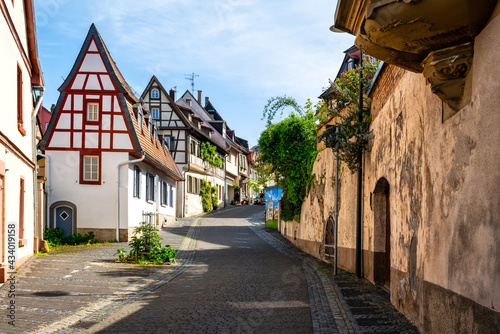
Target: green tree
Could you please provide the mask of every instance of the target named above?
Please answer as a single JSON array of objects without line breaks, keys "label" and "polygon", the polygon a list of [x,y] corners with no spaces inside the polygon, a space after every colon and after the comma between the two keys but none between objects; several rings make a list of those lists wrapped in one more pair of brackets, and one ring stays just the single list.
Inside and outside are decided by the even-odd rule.
[{"label": "green tree", "polygon": [[202,203],[202,207],[204,212],[207,212],[211,210],[212,204],[211,190],[212,190],[208,182],[201,180],[202,184],[201,187],[200,192]]},{"label": "green tree", "polygon": [[[264,115],[268,120],[268,126],[261,134],[259,140],[259,148],[261,161],[268,164],[277,184],[283,188],[282,209],[282,216],[284,220],[296,220],[300,215],[301,206],[308,192],[312,182],[312,168],[317,153],[316,144],[316,118],[312,110],[312,103],[308,102],[303,110],[294,99],[286,96],[282,98],[277,97],[270,99],[264,110]],[[283,120],[275,124],[271,123],[272,118],[281,110],[288,106],[295,110]]]}]

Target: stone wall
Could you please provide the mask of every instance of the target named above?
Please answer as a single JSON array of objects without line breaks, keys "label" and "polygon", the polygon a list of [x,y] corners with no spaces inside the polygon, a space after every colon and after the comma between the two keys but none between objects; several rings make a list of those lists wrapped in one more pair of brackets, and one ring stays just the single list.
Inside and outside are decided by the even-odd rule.
[{"label": "stone wall", "polygon": [[[375,115],[371,125],[373,136],[371,151],[365,154],[363,159],[362,220],[363,275],[373,282],[387,285],[391,294],[391,302],[425,333],[497,332],[500,324],[500,244],[498,240],[500,233],[500,147],[500,68],[496,56],[500,38],[500,17],[496,16],[475,40],[473,67],[468,75],[465,95],[470,95],[470,103],[456,113],[450,114],[449,109],[432,91],[422,75],[388,67],[381,75],[372,95]],[[334,189],[332,180],[335,159],[331,150],[324,150],[319,155],[314,167],[316,182],[303,205],[299,222],[283,222],[280,230],[293,242],[307,252],[324,259],[325,224],[334,207]],[[354,272],[355,264],[356,177],[346,168],[341,173],[339,201],[338,262],[340,267]]]},{"label": "stone wall", "polygon": [[[103,241],[116,241],[116,229],[112,229],[90,228],[77,228],[77,233],[85,234],[91,231],[94,233],[96,240]],[[120,229],[119,236],[121,242],[126,242],[130,241],[133,234],[134,228],[130,228],[126,229]]]}]

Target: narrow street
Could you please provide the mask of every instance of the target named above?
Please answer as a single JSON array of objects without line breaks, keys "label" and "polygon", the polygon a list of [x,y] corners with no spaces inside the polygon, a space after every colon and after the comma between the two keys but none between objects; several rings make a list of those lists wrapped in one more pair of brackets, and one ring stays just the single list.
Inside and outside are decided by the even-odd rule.
[{"label": "narrow street", "polygon": [[[0,332],[11,333],[35,332],[42,333],[318,333],[416,333],[416,329],[391,307],[385,292],[344,272],[334,280],[329,266],[299,251],[275,232],[267,231],[263,225],[263,206],[237,206],[200,217],[180,220],[160,232],[165,242],[180,250],[177,264],[166,267],[145,267],[110,263],[113,254],[122,244],[79,250],[72,253],[35,258],[18,273],[16,289],[16,327],[9,326],[3,318],[0,324]],[[6,286],[1,290],[3,310],[7,309]]]}]

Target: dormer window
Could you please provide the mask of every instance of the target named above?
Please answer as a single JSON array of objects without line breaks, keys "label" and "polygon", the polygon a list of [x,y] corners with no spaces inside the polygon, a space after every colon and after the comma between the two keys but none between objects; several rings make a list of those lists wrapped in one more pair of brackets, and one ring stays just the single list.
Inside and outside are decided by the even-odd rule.
[{"label": "dormer window", "polygon": [[156,89],[152,89],[151,94],[151,98],[154,99],[159,99],[159,90],[155,88]]},{"label": "dormer window", "polygon": [[151,114],[153,119],[159,119],[159,108],[152,108],[151,110]]},{"label": "dormer window", "polygon": [[190,106],[192,105],[192,103],[191,99],[186,99],[187,104]]},{"label": "dormer window", "polygon": [[99,104],[97,103],[87,103],[87,121],[98,121],[99,108]]}]

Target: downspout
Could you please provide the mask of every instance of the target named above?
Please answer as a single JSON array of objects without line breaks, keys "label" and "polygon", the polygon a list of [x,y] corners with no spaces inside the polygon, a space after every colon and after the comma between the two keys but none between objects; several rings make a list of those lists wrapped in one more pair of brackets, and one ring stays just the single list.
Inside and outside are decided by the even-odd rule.
[{"label": "downspout", "polygon": [[[334,236],[335,243],[334,254],[334,275],[337,275],[338,270],[338,213],[338,194],[339,186],[338,188],[339,176],[339,154],[338,147],[336,147],[335,170],[335,200],[334,213],[335,217]],[[339,128],[340,127],[336,126],[336,133],[339,134]]]},{"label": "downspout", "polygon": [[39,91],[40,95],[37,99],[36,103],[31,115],[32,127],[32,134],[33,138],[32,145],[32,157],[34,165],[35,165],[33,173],[33,182],[34,204],[34,236],[37,240],[37,244],[34,247],[34,251],[38,252],[39,246],[38,242],[39,237],[38,224],[38,193],[37,168],[36,135],[36,119],[39,111],[43,100],[44,86],[36,86],[31,89]]},{"label": "downspout", "polygon": [[45,158],[46,184],[45,188],[46,200],[46,211],[45,209],[46,217],[46,221],[47,225],[49,223],[50,217],[49,218],[50,212],[49,214],[50,202],[50,194],[51,190],[50,185],[50,157],[40,152],[36,154],[44,158]]},{"label": "downspout", "polygon": [[142,162],[145,158],[145,154],[146,153],[142,152],[142,157],[138,159],[133,160],[129,160],[122,162],[117,165],[117,218],[116,237],[116,241],[119,242],[120,219],[120,167],[123,165],[127,165],[131,163]]}]

